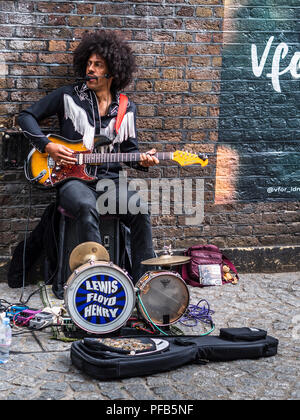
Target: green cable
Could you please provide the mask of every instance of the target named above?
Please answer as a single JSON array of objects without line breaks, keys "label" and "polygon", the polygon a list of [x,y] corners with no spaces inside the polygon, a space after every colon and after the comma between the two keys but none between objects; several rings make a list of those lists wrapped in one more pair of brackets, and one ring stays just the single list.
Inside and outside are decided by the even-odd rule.
[{"label": "green cable", "polygon": [[[138,299],[147,317],[153,326],[163,334],[167,336],[169,335],[167,334],[158,327],[151,319],[140,297],[140,292],[138,289],[137,293]],[[215,330],[215,326],[212,322],[212,327],[210,331],[206,332],[207,333],[200,334],[200,336],[204,336],[208,335]]]},{"label": "green cable", "polygon": [[147,317],[153,326],[163,334],[167,336],[169,335],[167,334],[158,327],[151,319],[142,301],[140,297],[139,291],[138,289],[137,295],[140,303]]},{"label": "green cable", "polygon": [[212,326],[211,330],[205,333],[201,334],[200,335],[200,336],[204,336],[208,335],[215,330],[215,326],[213,323],[211,324]]}]

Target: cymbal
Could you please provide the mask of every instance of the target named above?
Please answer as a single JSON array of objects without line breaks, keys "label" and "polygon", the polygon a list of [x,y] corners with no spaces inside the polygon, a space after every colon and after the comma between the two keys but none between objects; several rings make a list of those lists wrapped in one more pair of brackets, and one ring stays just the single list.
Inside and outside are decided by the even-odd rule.
[{"label": "cymbal", "polygon": [[108,262],[110,259],[108,251],[106,250],[104,246],[96,242],[84,242],[75,247],[72,251],[69,260],[69,265],[72,272],[78,267],[92,260],[95,261],[104,261]]},{"label": "cymbal", "polygon": [[142,264],[147,265],[160,266],[164,266],[180,265],[184,264],[189,261],[190,261],[191,257],[182,256],[178,255],[174,255],[164,254],[159,257],[146,260],[142,261]]}]

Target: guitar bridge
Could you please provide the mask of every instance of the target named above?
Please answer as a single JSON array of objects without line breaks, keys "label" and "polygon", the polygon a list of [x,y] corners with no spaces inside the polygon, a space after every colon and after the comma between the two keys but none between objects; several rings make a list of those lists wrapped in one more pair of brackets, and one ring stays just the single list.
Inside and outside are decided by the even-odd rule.
[{"label": "guitar bridge", "polygon": [[52,169],[54,168],[56,164],[54,160],[51,156],[48,156],[47,162],[48,168]]}]

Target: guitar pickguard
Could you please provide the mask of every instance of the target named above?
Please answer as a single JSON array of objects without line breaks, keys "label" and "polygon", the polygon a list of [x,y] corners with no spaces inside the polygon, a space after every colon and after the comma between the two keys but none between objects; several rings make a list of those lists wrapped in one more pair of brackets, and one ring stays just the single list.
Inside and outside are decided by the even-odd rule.
[{"label": "guitar pickguard", "polygon": [[44,181],[43,185],[46,187],[53,187],[66,181],[72,179],[79,179],[83,181],[90,182],[94,181],[97,178],[89,176],[86,172],[86,165],[72,165],[65,164],[63,165],[55,165],[49,177]]}]

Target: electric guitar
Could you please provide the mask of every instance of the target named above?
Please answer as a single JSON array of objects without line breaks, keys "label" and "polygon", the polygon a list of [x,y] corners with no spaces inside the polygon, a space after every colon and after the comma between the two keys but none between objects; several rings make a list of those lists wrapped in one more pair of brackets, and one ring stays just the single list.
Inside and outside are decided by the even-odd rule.
[{"label": "electric guitar", "polygon": [[[35,149],[32,149],[28,156],[24,166],[26,178],[31,181],[35,181],[40,187],[48,189],[56,186],[70,179],[79,179],[83,181],[90,182],[95,181],[95,177],[88,175],[86,168],[87,165],[99,165],[109,162],[139,162],[141,153],[92,153],[86,149],[81,140],[77,141],[71,141],[59,136],[49,135],[48,137],[52,142],[66,146],[74,151],[73,157],[77,159],[76,164],[59,164],[55,161],[46,153],[41,153]],[[205,154],[195,154],[179,150],[172,152],[158,152],[154,155],[160,160],[172,160],[183,166],[199,164],[203,167],[207,165],[208,159]]]}]

